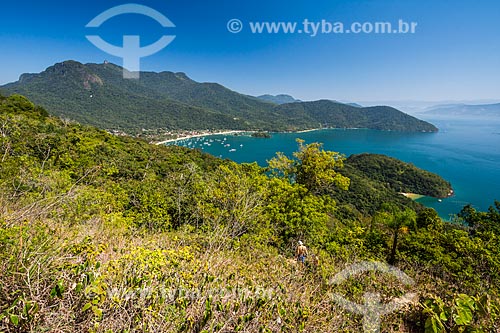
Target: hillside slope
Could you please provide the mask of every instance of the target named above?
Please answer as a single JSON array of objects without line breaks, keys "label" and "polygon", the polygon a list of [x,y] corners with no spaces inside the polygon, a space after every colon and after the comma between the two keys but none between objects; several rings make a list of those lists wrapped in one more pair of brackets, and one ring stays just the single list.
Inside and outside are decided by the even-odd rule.
[{"label": "hillside slope", "polygon": [[[336,294],[362,305],[368,293],[377,294],[386,303],[408,292],[416,293],[415,300],[381,319],[381,331],[421,332],[435,325],[436,330],[497,332],[499,328],[500,244],[497,225],[500,221],[500,202],[487,213],[476,212],[471,206],[462,212],[465,226],[443,223],[432,209],[424,209],[417,215],[407,206],[390,210],[378,209],[374,214],[344,217],[331,197],[312,194],[305,186],[286,177],[272,176],[255,164],[238,164],[185,148],[150,145],[138,139],[113,136],[101,130],[52,117],[24,97],[15,95],[8,98],[0,98],[0,331],[5,332],[232,332],[316,332],[363,331],[363,317],[347,313],[332,295]],[[367,260],[384,263],[395,243],[396,267],[413,279],[410,285],[398,281],[390,274],[360,274],[341,283],[332,283],[332,278],[353,264]],[[304,241],[310,251],[304,266],[293,259],[298,239]],[[321,161],[330,155],[326,152],[312,149],[320,159],[306,161],[319,175],[332,170],[323,170]],[[339,159],[334,163],[342,170]]]},{"label": "hillside slope", "polygon": [[415,166],[384,155],[374,154],[360,154],[351,156],[347,159],[346,164],[362,172],[369,178],[378,182],[386,184],[392,189],[398,192],[419,194],[439,198],[444,198],[449,196],[452,192],[451,184],[443,179],[438,175],[418,168]]},{"label": "hillside slope", "polygon": [[437,127],[390,107],[385,106],[365,107],[356,107],[349,105],[327,100],[319,100],[320,101],[284,104],[275,108],[276,112],[284,116],[289,118],[291,122],[299,124],[316,123],[317,126],[339,128],[366,128],[380,130],[409,131],[432,132],[437,132]]}]

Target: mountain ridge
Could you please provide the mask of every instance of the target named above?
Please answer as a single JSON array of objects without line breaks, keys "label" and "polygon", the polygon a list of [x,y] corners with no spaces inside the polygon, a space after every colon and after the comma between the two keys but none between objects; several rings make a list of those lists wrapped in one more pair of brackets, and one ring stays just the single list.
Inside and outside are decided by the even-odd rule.
[{"label": "mountain ridge", "polygon": [[259,98],[242,94],[212,82],[196,82],[182,72],[141,72],[138,80],[124,79],[122,74],[123,68],[112,63],[96,64],[84,64],[70,60],[48,67],[44,72],[22,74],[19,80],[0,87],[4,94],[22,94],[49,110],[55,115],[109,130],[120,130],[130,134],[142,133],[143,129],[181,130],[217,130],[224,129],[247,130],[293,131],[323,127],[362,127],[384,130],[436,132],[437,128],[431,124],[417,119],[391,107],[361,108],[326,100],[311,102],[297,102],[278,105],[260,100]]},{"label": "mountain ridge", "polygon": [[286,94],[270,95],[272,94],[264,94],[256,97],[264,101],[271,102],[277,104],[283,104],[297,102],[301,102],[301,100],[297,99],[290,95]]}]

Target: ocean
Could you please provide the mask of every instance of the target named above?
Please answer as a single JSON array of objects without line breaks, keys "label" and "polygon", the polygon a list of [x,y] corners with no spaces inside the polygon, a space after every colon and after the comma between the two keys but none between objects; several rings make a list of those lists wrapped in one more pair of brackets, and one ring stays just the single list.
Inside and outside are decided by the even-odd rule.
[{"label": "ocean", "polygon": [[454,192],[452,197],[440,200],[428,196],[417,200],[423,204],[436,209],[441,217],[447,220],[460,211],[463,206],[470,203],[478,210],[487,210],[496,200],[500,200],[500,119],[432,118],[427,117],[426,120],[436,125],[441,130],[437,133],[408,133],[362,129],[328,129],[297,133],[273,133],[271,138],[256,138],[246,135],[217,135],[178,141],[176,144],[194,148],[199,148],[210,154],[240,162],[256,162],[262,166],[279,151],[289,155],[298,148],[295,139],[300,138],[308,143],[317,142],[323,143],[325,149],[339,152],[348,156],[352,154],[367,153],[384,154],[413,164],[420,168],[436,173],[451,182]]}]

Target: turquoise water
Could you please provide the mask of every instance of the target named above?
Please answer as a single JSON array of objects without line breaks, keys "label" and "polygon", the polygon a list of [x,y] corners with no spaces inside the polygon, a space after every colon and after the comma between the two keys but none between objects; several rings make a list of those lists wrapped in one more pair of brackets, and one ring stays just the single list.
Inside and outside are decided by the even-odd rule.
[{"label": "turquoise water", "polygon": [[457,214],[463,206],[470,203],[479,210],[486,210],[495,200],[500,200],[500,120],[442,119],[426,119],[440,128],[439,133],[407,133],[380,131],[361,129],[335,129],[321,130],[302,133],[275,133],[270,139],[254,138],[247,136],[211,136],[199,139],[185,140],[176,144],[199,148],[213,155],[231,159],[237,162],[257,162],[262,166],[279,151],[290,154],[297,149],[296,138],[305,139],[306,143],[321,142],[326,149],[340,152],[347,155],[366,152],[383,154],[397,158],[440,175],[451,183],[455,192],[454,196],[440,201],[427,197],[418,200],[425,205],[435,208],[443,218],[449,218],[450,214]]}]

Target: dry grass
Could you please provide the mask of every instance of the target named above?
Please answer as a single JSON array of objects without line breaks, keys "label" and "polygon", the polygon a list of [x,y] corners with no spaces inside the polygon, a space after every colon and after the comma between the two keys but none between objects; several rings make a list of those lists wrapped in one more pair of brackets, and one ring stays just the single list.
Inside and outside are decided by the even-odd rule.
[{"label": "dry grass", "polygon": [[[314,270],[289,261],[291,256],[280,255],[274,248],[264,246],[250,239],[234,242],[225,240],[225,246],[215,246],[221,239],[210,239],[210,235],[186,231],[151,234],[139,232],[119,223],[119,219],[93,219],[84,224],[68,227],[50,221],[26,223],[3,231],[8,246],[3,245],[2,252],[6,254],[1,261],[2,312],[7,314],[1,321],[1,331],[100,332],[150,331],[159,332],[200,332],[204,331],[231,332],[332,332],[357,332],[361,330],[361,316],[352,314],[336,306],[329,295],[333,290],[359,301],[359,291],[353,291],[350,286],[335,287],[328,283],[331,276],[343,268],[344,263],[336,263],[333,258],[321,257],[322,265]],[[402,313],[388,316],[383,328],[395,332],[410,332]],[[394,283],[388,289],[402,287]]]}]

